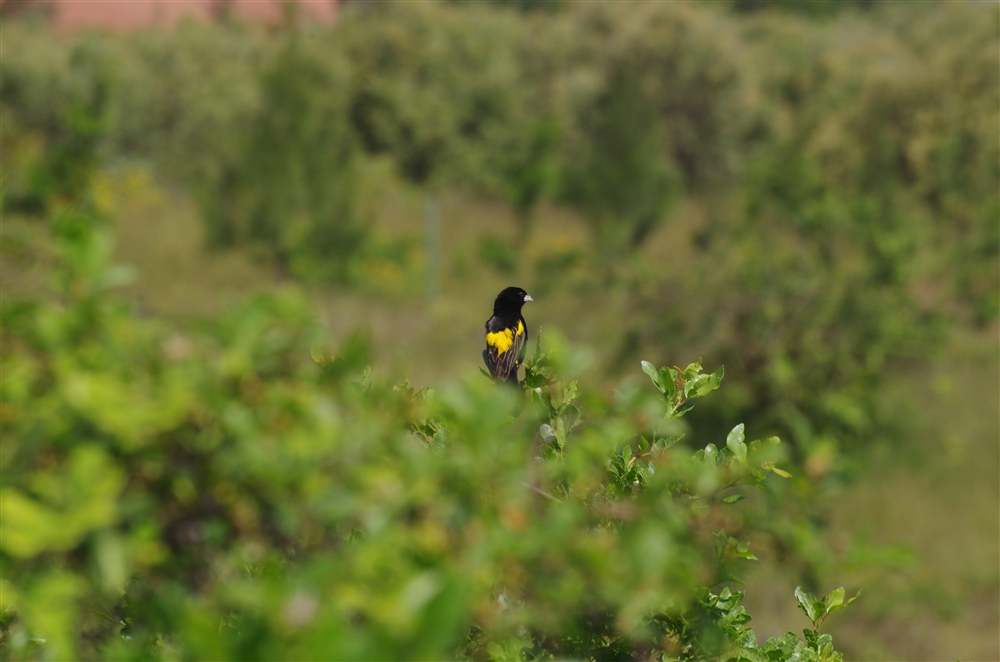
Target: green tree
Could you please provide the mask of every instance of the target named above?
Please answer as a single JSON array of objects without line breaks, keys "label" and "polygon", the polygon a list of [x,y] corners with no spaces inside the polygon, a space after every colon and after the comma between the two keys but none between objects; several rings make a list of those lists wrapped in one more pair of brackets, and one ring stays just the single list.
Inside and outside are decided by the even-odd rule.
[{"label": "green tree", "polygon": [[629,62],[611,66],[607,74],[607,84],[581,113],[579,143],[570,145],[565,177],[565,199],[579,210],[590,226],[596,249],[610,261],[615,261],[637,247],[665,218],[668,206],[677,196],[678,178],[672,167],[663,140],[663,128],[653,107],[642,93],[640,75]]},{"label": "green tree", "polygon": [[202,191],[202,199],[212,241],[222,244],[249,244],[270,255],[295,274],[312,280],[347,281],[352,257],[357,254],[366,237],[359,207],[359,170],[357,142],[347,117],[347,73],[338,60],[330,61],[319,41],[288,27],[283,44],[259,76],[263,102],[253,127],[244,135],[233,137],[243,146]]}]

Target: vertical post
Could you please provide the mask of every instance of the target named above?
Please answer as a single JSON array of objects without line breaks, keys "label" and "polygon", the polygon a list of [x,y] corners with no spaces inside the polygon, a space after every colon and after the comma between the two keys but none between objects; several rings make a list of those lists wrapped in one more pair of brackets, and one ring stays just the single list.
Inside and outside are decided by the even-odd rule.
[{"label": "vertical post", "polygon": [[425,238],[426,280],[426,296],[429,301],[437,298],[438,280],[441,256],[440,243],[440,206],[438,197],[432,193],[427,193],[425,200]]}]

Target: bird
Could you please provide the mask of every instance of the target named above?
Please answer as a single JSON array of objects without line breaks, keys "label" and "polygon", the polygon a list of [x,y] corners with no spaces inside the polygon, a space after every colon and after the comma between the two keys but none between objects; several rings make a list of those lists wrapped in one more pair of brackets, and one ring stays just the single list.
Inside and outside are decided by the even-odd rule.
[{"label": "bird", "polygon": [[534,300],[526,291],[518,287],[507,287],[499,293],[494,302],[493,314],[485,324],[486,349],[483,354],[491,374],[497,381],[518,384],[518,370],[524,356],[528,332],[527,326],[521,311],[524,303]]}]

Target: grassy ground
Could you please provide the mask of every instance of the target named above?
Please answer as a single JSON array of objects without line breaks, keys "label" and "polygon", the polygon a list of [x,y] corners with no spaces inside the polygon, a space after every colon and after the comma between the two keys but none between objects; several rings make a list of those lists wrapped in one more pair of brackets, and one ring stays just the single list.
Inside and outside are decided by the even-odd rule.
[{"label": "grassy ground", "polygon": [[[377,369],[397,369],[414,376],[414,384],[425,385],[461,372],[469,356],[477,357],[482,349],[482,325],[492,312],[492,301],[498,291],[508,284],[522,285],[541,302],[526,310],[533,329],[543,328],[569,312],[536,292],[537,280],[527,267],[510,274],[482,264],[478,240],[484,227],[501,239],[513,236],[515,221],[504,205],[472,201],[460,195],[448,195],[441,198],[441,262],[435,282],[437,295],[428,301],[425,276],[387,274],[371,288],[359,289],[314,287],[310,292],[321,320],[337,340],[360,328],[371,337]],[[203,229],[191,199],[157,189],[140,175],[124,174],[109,179],[107,207],[117,222],[117,259],[136,268],[136,281],[125,293],[143,311],[162,316],[213,314],[256,292],[274,289],[286,284],[277,272],[240,251],[205,249]],[[379,206],[376,234],[411,240],[419,254],[423,251],[424,196],[391,184]],[[543,243],[567,247],[579,246],[585,239],[578,226],[559,212],[550,212],[523,252],[521,264],[530,264]],[[584,324],[575,340],[585,340],[591,330]]]},{"label": "grassy ground", "polygon": [[[997,513],[1000,500],[1000,349],[994,329],[956,333],[931,371],[902,376],[884,396],[883,406],[909,421],[903,439],[873,440],[860,479],[841,494],[833,508],[833,538],[858,537],[876,546],[894,546],[911,550],[873,571],[844,567],[843,585],[866,590],[856,607],[832,617],[829,626],[841,648],[852,658],[869,660],[1000,659],[1000,520]],[[613,293],[560,289],[537,265],[551,254],[573,255],[587,245],[579,224],[559,210],[543,209],[512,272],[493,265],[480,247],[483,232],[510,238],[516,231],[516,221],[505,207],[448,194],[441,199],[441,256],[436,298],[427,302],[425,280],[404,274],[381,289],[314,288],[310,292],[321,320],[337,340],[360,327],[372,340],[376,369],[409,375],[414,385],[428,385],[478,369],[483,327],[496,292],[510,283],[525,287],[538,300],[524,311],[533,330],[561,330],[572,341],[593,346],[613,332],[615,316],[625,314]],[[136,267],[137,279],[126,294],[145,313],[168,317],[214,314],[254,293],[283,287],[283,278],[238,251],[206,251],[196,209],[186,197],[157,189],[142,173],[128,172],[108,179],[103,203],[117,222],[119,260]],[[749,577],[747,605],[760,635],[767,636],[806,625],[780,569],[763,554],[760,565]],[[402,187],[390,186],[379,206],[377,232],[422,243],[425,198]],[[37,288],[42,270],[27,269],[30,259],[5,264],[4,287]],[[679,225],[665,229],[652,240],[651,252],[675,243]],[[5,237],[31,229],[8,223]],[[903,464],[892,448],[910,449]],[[585,263],[569,261],[568,269],[586,269]]]}]

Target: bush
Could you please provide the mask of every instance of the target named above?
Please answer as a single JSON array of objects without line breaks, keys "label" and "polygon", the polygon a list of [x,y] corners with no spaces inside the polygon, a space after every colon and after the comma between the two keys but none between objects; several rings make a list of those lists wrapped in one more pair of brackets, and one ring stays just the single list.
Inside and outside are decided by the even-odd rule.
[{"label": "bush", "polygon": [[[686,420],[707,437],[719,420],[753,420],[763,433],[779,433],[810,473],[795,486],[804,495],[838,486],[850,467],[843,454],[890,437],[874,397],[890,376],[926,360],[954,320],[990,323],[997,316],[998,196],[996,21],[976,4],[871,7],[870,11],[823,12],[823,21],[775,11],[736,13],[679,4],[569,4],[557,12],[513,12],[486,5],[398,3],[344,12],[343,21],[331,30],[262,32],[245,26],[184,24],[174,31],[94,39],[82,36],[58,40],[30,25],[4,19],[3,71],[4,209],[36,213],[85,201],[92,172],[121,158],[154,159],[167,180],[181,181],[200,196],[211,237],[252,247],[301,279],[339,281],[386,292],[372,281],[417,282],[401,265],[413,251],[404,243],[377,246],[366,230],[366,153],[386,155],[409,180],[429,189],[464,188],[509,200],[522,220],[521,249],[535,204],[551,196],[576,209],[592,235],[594,251],[560,250],[533,261],[539,290],[561,290],[594,320],[593,310],[619,306],[627,315],[606,315],[607,371],[617,377],[642,357],[703,356],[727,365],[732,383]],[[481,254],[500,270],[525,270],[531,262],[487,239],[479,244]],[[691,224],[690,240],[665,244],[656,229]],[[820,522],[823,500],[800,499]],[[657,251],[648,265],[635,258],[643,247]]]},{"label": "bush", "polygon": [[797,596],[814,625],[803,640],[791,633],[758,646],[738,592],[728,587],[753,554],[741,523],[739,502],[767,489],[771,474],[783,475],[776,438],[746,442],[743,425],[693,454],[676,446],[681,416],[721,384],[722,370],[708,375],[695,363],[683,371],[644,364],[656,391],[629,390],[616,402],[602,402],[558,377],[561,352],[544,353],[529,363],[525,394],[478,377],[446,384],[432,392],[373,380],[364,342],[355,336],[330,356],[303,301],[296,293],[258,298],[215,322],[184,329],[137,317],[111,295],[116,273],[105,268],[112,237],[91,218],[69,212],[52,221],[59,268],[52,300],[4,301],[2,419],[4,438],[2,519],[3,597],[0,644],[13,657],[24,659],[305,658],[348,659],[666,656],[671,659],[839,659],[817,623],[845,603],[842,589],[823,599]]},{"label": "bush", "polygon": [[218,157],[211,175],[205,178],[199,190],[210,239],[218,245],[245,245],[272,257],[299,278],[331,282],[348,281],[352,263],[366,239],[365,219],[361,217],[359,153],[356,138],[348,122],[347,72],[338,60],[331,61],[322,41],[291,28],[259,73],[262,103],[251,127],[230,129],[229,142],[237,146],[230,159]]},{"label": "bush", "polygon": [[[953,314],[987,323],[1000,307],[996,294],[997,130],[993,117],[1000,91],[992,55],[1000,36],[980,5],[928,5],[911,12],[890,6],[831,13],[822,22],[775,11],[734,13],[667,3],[631,7],[586,3],[555,12],[516,13],[490,4],[393,4],[347,11],[333,29],[284,28],[267,33],[237,24],[183,24],[171,32],[55,40],[28,22],[5,20],[4,139],[16,159],[4,181],[5,204],[40,210],[41,197],[71,199],[85,192],[88,171],[115,157],[154,159],[169,177],[183,180],[201,198],[211,236],[220,241],[252,242],[300,275],[342,281],[344,257],[358,250],[363,203],[355,197],[359,149],[389,156],[409,181],[435,189],[458,187],[509,200],[527,230],[536,204],[554,197],[579,210],[600,250],[624,256],[671,218],[673,203],[684,197],[706,207],[712,223],[702,237],[752,232],[758,223],[783,234],[809,231],[812,241],[850,245],[877,275]],[[327,264],[320,256],[339,251]]]},{"label": "bush", "polygon": [[546,81],[537,72],[540,64],[527,61],[538,54],[531,48],[532,31],[517,16],[478,5],[462,9],[423,4],[404,3],[383,5],[369,11],[344,14],[344,22],[335,32],[340,50],[352,67],[351,120],[369,152],[389,154],[407,180],[434,188],[452,185],[506,197],[528,208],[533,200],[529,182],[507,183],[506,177],[523,178],[522,168],[544,159],[550,149]]},{"label": "bush", "polygon": [[[34,34],[14,31],[4,45],[5,63],[0,80],[0,95],[3,99],[3,135],[5,150],[5,172],[2,195],[3,210],[44,215],[52,207],[65,205],[88,195],[93,175],[104,161],[103,146],[112,127],[110,115],[119,82],[116,70],[118,54],[97,39],[84,39],[71,43],[46,41],[44,51],[36,47]],[[22,47],[38,57],[17,56]]]},{"label": "bush", "polygon": [[[995,267],[990,295],[976,274],[997,240],[995,217],[1000,195],[980,177],[999,178],[995,124],[978,124],[990,114],[976,109],[1000,102],[995,66],[988,72],[979,57],[997,44],[997,25],[981,21],[978,12],[908,13],[905,17],[886,11],[889,32],[849,15],[823,25],[809,25],[813,39],[802,40],[803,21],[777,15],[761,16],[746,25],[746,37],[763,95],[746,112],[756,118],[745,142],[733,193],[704,201],[705,220],[691,235],[692,268],[659,282],[637,279],[633,309],[652,313],[637,320],[638,348],[653,346],[661,338],[723,360],[742,384],[729,391],[729,416],[748,411],[767,412],[768,425],[807,454],[816,448],[869,444],[880,418],[870,395],[890,371],[919,362],[933,353],[951,317],[974,318],[995,307]],[[957,161],[948,156],[956,148],[964,155]],[[944,184],[955,175],[963,184]],[[968,35],[960,44],[949,36]]]}]

